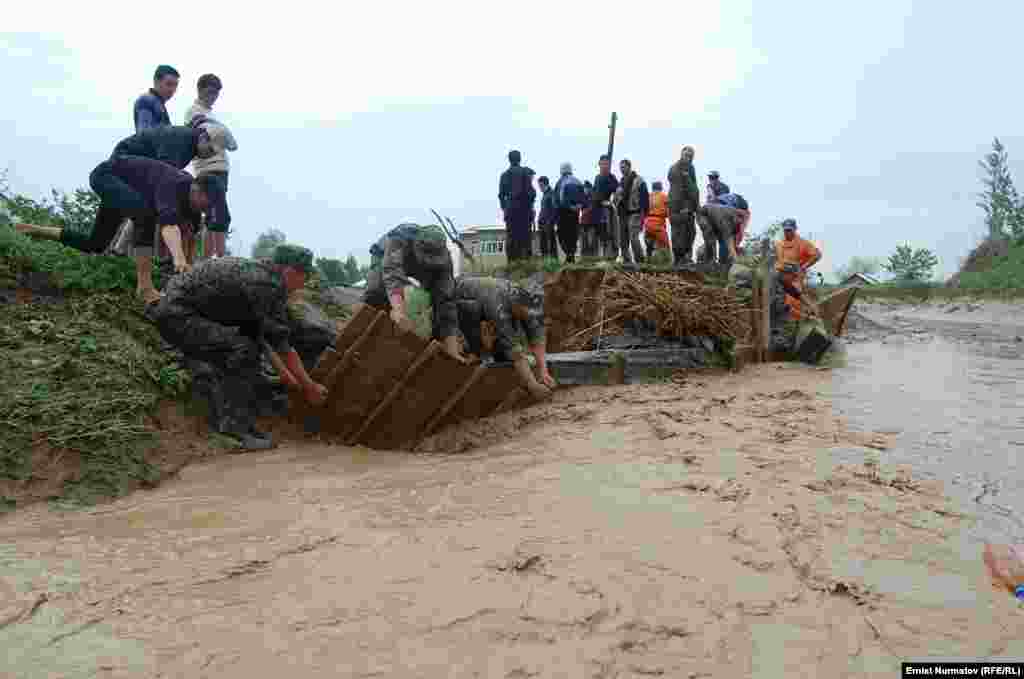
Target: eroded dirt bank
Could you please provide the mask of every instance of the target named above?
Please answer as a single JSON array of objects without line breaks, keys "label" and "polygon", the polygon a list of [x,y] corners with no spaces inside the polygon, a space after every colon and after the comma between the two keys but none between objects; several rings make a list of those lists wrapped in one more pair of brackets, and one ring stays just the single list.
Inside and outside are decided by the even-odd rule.
[{"label": "eroded dirt bank", "polygon": [[828,463],[830,447],[885,449],[885,436],[847,431],[823,398],[831,374],[796,365],[762,365],[735,375],[693,375],[681,384],[562,390],[551,404],[509,414],[448,434],[469,450],[459,455],[393,453],[309,446],[218,459],[188,467],[179,479],[103,507],[63,516],[41,505],[9,516],[0,525],[0,634],[5,676],[30,677],[606,677],[893,677],[908,656],[1024,656],[1024,620],[1006,597],[989,590],[979,560],[959,554],[952,542],[967,524],[937,491],[885,466],[836,469]]}]

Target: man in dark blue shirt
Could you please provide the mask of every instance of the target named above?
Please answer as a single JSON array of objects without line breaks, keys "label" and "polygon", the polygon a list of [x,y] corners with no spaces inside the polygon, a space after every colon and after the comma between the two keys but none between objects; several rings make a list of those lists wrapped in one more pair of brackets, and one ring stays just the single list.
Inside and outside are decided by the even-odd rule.
[{"label": "man in dark blue shirt", "polygon": [[175,94],[180,76],[177,70],[167,65],[159,65],[154,74],[153,87],[136,99],[133,109],[133,116],[136,132],[151,128],[171,125],[171,121],[165,105]]},{"label": "man in dark blue shirt", "polygon": [[508,155],[510,166],[501,176],[499,184],[499,200],[506,224],[507,259],[511,261],[532,257],[531,220],[531,213],[537,192],[532,187],[533,170],[521,166],[521,153],[514,149]]}]

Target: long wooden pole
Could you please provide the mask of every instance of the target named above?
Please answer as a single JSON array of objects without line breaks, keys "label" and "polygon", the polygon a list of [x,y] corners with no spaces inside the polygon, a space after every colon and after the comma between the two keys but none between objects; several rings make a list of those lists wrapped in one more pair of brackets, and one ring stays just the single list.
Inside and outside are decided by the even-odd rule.
[{"label": "long wooden pole", "polygon": [[611,115],[611,121],[609,127],[609,136],[607,153],[610,163],[613,157],[614,143],[617,120],[617,113],[613,112]]}]

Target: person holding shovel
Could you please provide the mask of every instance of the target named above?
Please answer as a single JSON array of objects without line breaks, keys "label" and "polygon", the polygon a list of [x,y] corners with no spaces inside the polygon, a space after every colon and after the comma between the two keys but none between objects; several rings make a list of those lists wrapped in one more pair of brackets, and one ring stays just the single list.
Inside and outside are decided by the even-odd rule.
[{"label": "person holding shovel", "polygon": [[[468,353],[480,356],[485,350],[480,324],[485,321],[494,323],[495,335],[492,356],[497,361],[513,363],[523,387],[538,401],[549,397],[555,382],[547,367],[545,346],[543,296],[531,293],[525,286],[507,280],[488,277],[462,276],[456,281],[455,294],[460,328],[466,340]],[[535,356],[536,364],[532,371],[526,357],[517,345],[517,339],[524,334],[528,350]]]},{"label": "person holding shovel", "polygon": [[210,402],[210,425],[215,431],[238,440],[243,449],[265,449],[273,447],[272,437],[257,430],[255,422],[259,407],[258,396],[263,385],[261,353],[266,352],[285,385],[301,393],[311,405],[320,405],[326,397],[326,388],[311,379],[290,341],[292,323],[287,310],[289,294],[305,286],[307,274],[313,270],[313,255],[307,248],[286,244],[277,247],[269,265],[242,258],[229,257],[203,261],[188,273],[172,278],[166,286],[164,296],[153,309],[152,316],[162,337],[182,352],[193,375],[196,392]]}]

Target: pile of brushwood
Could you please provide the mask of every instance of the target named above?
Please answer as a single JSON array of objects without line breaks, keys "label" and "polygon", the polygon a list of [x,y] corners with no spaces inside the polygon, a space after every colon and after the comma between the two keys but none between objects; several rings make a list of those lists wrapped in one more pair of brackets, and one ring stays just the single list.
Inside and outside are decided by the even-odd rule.
[{"label": "pile of brushwood", "polygon": [[655,328],[658,335],[666,338],[712,337],[730,346],[750,334],[749,319],[744,300],[737,296],[733,289],[721,286],[699,284],[671,274],[618,271],[606,272],[598,292],[597,305],[600,310],[598,321],[566,342],[568,349],[584,348],[596,336],[624,334],[626,323],[633,324],[638,322]]}]

